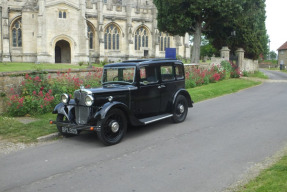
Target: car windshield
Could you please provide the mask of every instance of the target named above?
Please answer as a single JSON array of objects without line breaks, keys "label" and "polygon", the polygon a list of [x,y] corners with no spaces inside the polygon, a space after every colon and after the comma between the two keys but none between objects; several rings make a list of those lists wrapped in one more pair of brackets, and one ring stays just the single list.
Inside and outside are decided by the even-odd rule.
[{"label": "car windshield", "polygon": [[134,81],[135,71],[135,67],[131,67],[127,66],[128,67],[108,67],[104,68],[102,80],[102,84],[110,84],[108,83],[115,84],[132,84]]}]

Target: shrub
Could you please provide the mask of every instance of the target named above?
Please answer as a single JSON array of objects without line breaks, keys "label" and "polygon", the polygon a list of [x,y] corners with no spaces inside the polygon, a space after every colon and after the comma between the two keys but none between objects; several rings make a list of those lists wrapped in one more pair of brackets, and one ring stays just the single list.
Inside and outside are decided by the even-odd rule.
[{"label": "shrub", "polygon": [[249,76],[248,72],[244,70],[242,73],[242,74],[244,77],[248,77]]},{"label": "shrub", "polygon": [[106,66],[104,65],[108,64],[108,62],[105,58],[102,62],[101,60],[100,63],[102,66]]},{"label": "shrub", "polygon": [[231,72],[232,67],[230,63],[231,62],[226,61],[222,61],[220,65],[221,65],[226,72]]},{"label": "shrub", "polygon": [[209,83],[214,83],[216,82],[230,77],[232,72],[232,77],[238,77],[233,75],[239,73],[239,74],[238,78],[240,76],[240,72],[238,67],[237,66],[232,64],[227,61],[223,61],[220,65],[213,64],[210,69],[206,69],[187,67],[185,68],[186,72],[185,76],[186,78],[186,88],[192,88],[198,86],[205,85]]},{"label": "shrub", "polygon": [[240,71],[239,67],[235,64],[233,63],[231,63],[232,68],[230,73],[230,77],[233,78],[239,78],[241,74]]},{"label": "shrub", "polygon": [[13,89],[10,90],[10,96],[7,102],[8,106],[7,110],[7,114],[11,116],[23,116],[27,114],[34,115],[39,114],[43,114],[52,111],[56,104],[60,103],[60,96],[62,93],[66,93],[73,97],[73,92],[77,89],[79,89],[81,85],[83,85],[88,88],[93,87],[98,87],[100,84],[100,79],[102,75],[102,68],[94,68],[94,72],[90,72],[85,78],[81,79],[78,77],[71,75],[71,69],[64,73],[57,72],[57,77],[52,79],[50,75],[47,78],[47,75],[39,75],[31,76],[27,74],[25,76],[25,80],[21,84],[21,89],[19,94]]}]

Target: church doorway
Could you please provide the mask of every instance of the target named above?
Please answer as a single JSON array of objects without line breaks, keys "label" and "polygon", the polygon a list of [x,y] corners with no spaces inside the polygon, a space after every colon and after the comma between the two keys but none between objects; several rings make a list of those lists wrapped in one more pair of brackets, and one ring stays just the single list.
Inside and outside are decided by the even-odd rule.
[{"label": "church doorway", "polygon": [[55,63],[71,63],[71,48],[69,42],[68,42],[64,40],[61,40],[57,42],[55,46]]}]

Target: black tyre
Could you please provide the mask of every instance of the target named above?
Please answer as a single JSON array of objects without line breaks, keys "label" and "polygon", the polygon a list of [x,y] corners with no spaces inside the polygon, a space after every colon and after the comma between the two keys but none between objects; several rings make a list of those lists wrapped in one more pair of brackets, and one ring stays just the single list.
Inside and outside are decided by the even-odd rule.
[{"label": "black tyre", "polygon": [[127,122],[126,117],[123,111],[119,109],[111,109],[113,110],[109,111],[105,118],[102,122],[100,131],[97,132],[97,135],[104,145],[113,145],[118,143],[122,140],[126,133],[127,129]]},{"label": "black tyre", "polygon": [[177,123],[182,122],[184,121],[187,115],[188,111],[188,104],[186,98],[182,95],[178,95],[175,102],[174,107],[172,121],[173,119],[173,122]]},{"label": "black tyre", "polygon": [[[61,114],[58,114],[57,117],[56,121],[59,122],[69,122],[67,118],[65,118],[67,117]],[[73,136],[73,134],[66,133],[62,132],[62,126],[58,125],[57,124],[57,128],[60,134],[66,137]]]}]

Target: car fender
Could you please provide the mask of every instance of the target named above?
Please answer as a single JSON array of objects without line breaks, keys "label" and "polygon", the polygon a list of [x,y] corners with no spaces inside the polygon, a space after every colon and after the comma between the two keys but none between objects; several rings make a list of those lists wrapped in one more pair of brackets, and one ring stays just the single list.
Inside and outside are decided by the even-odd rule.
[{"label": "car fender", "polygon": [[[73,104],[76,102],[73,100],[71,100],[67,106],[65,104],[61,103],[57,104],[54,109],[52,113],[55,114],[63,114],[70,122],[71,118],[71,111],[74,107],[74,105],[69,105],[71,104]],[[67,108],[67,113],[65,109],[65,108]]]},{"label": "car fender", "polygon": [[188,107],[193,107],[193,103],[194,103],[191,98],[189,92],[188,94],[187,90],[183,89],[179,89],[174,95],[173,97],[172,106],[174,106],[176,99],[178,95],[182,95],[186,97],[184,98],[186,98],[188,103]]},{"label": "car fender", "polygon": [[103,105],[101,109],[102,110],[100,110],[94,115],[94,119],[98,119],[103,120],[109,111],[114,108],[118,108],[120,109],[129,116],[130,115],[130,111],[126,104],[125,104],[121,102],[114,101],[112,102],[108,102]]}]

